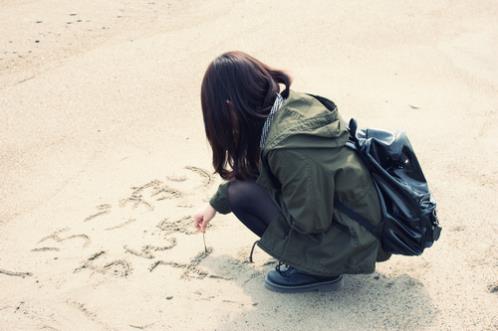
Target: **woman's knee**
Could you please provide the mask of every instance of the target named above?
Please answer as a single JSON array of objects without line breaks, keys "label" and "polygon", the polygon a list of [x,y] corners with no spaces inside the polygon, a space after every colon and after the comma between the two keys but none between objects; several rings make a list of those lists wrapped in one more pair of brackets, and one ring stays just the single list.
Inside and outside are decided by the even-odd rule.
[{"label": "woman's knee", "polygon": [[235,209],[242,208],[250,202],[252,194],[255,194],[257,184],[252,180],[232,180],[228,185],[228,200],[230,204],[232,210]]}]

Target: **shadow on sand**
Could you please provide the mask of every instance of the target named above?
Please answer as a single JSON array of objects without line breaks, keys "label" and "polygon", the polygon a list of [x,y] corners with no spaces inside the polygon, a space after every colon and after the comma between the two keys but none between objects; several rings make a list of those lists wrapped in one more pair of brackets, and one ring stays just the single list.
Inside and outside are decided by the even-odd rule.
[{"label": "shadow on sand", "polygon": [[292,294],[275,293],[264,288],[264,277],[267,271],[272,270],[275,264],[257,265],[242,261],[227,255],[221,255],[206,261],[205,266],[225,275],[230,274],[233,282],[237,283],[252,300],[252,304],[236,315],[229,315],[228,321],[216,327],[216,331],[235,330],[349,330],[377,330],[381,329],[398,330],[417,330],[431,326],[436,310],[422,283],[406,274],[393,277],[387,277],[377,272],[366,275],[345,275],[344,288],[335,292],[316,292]]}]

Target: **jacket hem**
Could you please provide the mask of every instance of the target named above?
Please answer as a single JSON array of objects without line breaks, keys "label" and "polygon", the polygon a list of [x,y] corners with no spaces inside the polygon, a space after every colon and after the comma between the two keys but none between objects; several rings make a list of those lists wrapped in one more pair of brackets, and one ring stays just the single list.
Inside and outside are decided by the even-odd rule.
[{"label": "jacket hem", "polygon": [[339,272],[332,273],[326,272],[321,271],[302,264],[293,262],[288,260],[280,255],[273,252],[268,248],[261,244],[261,241],[258,241],[257,244],[261,249],[271,256],[286,264],[294,267],[304,272],[314,275],[328,277],[338,276],[344,274],[369,274],[375,272],[375,263],[372,268],[364,269],[346,269]]}]

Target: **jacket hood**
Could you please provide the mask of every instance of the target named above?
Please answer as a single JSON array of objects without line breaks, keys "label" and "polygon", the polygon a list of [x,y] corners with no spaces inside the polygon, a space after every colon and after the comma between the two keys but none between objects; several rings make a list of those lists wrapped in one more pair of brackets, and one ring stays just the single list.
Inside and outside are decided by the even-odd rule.
[{"label": "jacket hood", "polygon": [[345,145],[349,136],[347,125],[339,114],[336,105],[329,100],[331,109],[329,109],[316,98],[309,94],[290,89],[289,95],[283,102],[279,110],[275,113],[266,142],[263,148],[263,153],[267,152],[272,149],[291,148],[323,148],[340,147]]}]

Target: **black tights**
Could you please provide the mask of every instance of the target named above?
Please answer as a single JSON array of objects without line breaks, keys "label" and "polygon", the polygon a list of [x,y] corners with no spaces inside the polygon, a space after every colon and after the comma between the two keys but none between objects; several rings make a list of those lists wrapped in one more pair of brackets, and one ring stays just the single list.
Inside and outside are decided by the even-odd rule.
[{"label": "black tights", "polygon": [[260,238],[270,222],[276,218],[281,211],[271,198],[270,194],[253,180],[234,180],[228,184],[228,198],[230,205],[232,211],[239,220],[248,228]]}]

